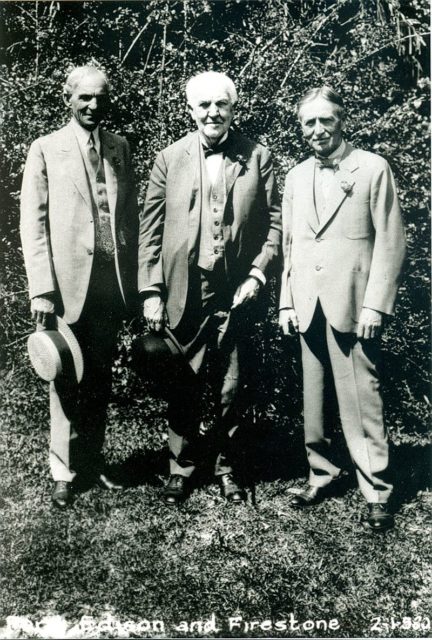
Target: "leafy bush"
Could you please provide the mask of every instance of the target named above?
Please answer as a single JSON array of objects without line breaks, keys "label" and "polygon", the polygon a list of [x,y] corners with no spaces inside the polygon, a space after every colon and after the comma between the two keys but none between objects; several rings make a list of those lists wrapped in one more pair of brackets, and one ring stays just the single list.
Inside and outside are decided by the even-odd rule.
[{"label": "leafy bush", "polygon": [[[0,4],[0,13],[3,25],[0,76],[3,97],[0,114],[3,125],[0,143],[0,199],[3,205],[0,236],[3,274],[0,343],[4,345],[0,366],[5,372],[27,368],[23,347],[25,335],[31,330],[26,299],[26,283],[18,234],[18,205],[21,174],[30,141],[64,124],[69,116],[59,95],[69,66],[93,61],[107,71],[113,86],[113,106],[106,126],[126,136],[132,143],[141,203],[156,151],[191,129],[184,98],[184,84],[190,75],[208,68],[226,71],[237,82],[240,98],[236,123],[245,133],[267,144],[272,150],[280,189],[287,170],[304,157],[306,151],[294,113],[295,103],[306,89],[325,82],[342,92],[349,114],[347,137],[356,145],[385,155],[395,171],[408,234],[409,257],[396,320],[388,329],[384,341],[386,369],[385,389],[390,427],[396,440],[425,437],[428,421],[429,360],[428,356],[429,296],[428,125],[427,32],[428,5],[426,0],[301,0],[289,4],[283,0],[242,1],[174,0],[148,0],[144,2],[17,2]],[[301,408],[298,348],[282,340],[275,322],[274,307],[259,328],[255,340],[261,344],[261,379],[266,382],[257,411],[261,416],[284,421],[290,416],[292,429],[299,429]],[[142,397],[142,389],[133,382],[123,355],[115,365],[116,396]],[[18,377],[6,375],[2,383],[12,411]],[[25,385],[30,413],[32,395],[39,385],[33,378]],[[272,283],[273,302],[277,295],[277,284]],[[126,355],[127,339],[121,350]]]}]

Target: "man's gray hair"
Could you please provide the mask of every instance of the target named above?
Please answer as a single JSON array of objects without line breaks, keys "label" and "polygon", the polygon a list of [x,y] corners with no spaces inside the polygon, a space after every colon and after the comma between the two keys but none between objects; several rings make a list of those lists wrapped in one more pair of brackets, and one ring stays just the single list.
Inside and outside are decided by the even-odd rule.
[{"label": "man's gray hair", "polygon": [[102,70],[97,67],[93,65],[82,65],[74,68],[68,75],[65,83],[63,87],[63,94],[70,96],[73,92],[77,85],[81,82],[84,77],[91,76],[98,76],[102,78],[107,86],[108,90],[110,90],[108,79],[106,75]]},{"label": "man's gray hair", "polygon": [[238,99],[238,95],[233,81],[228,76],[223,73],[212,71],[208,71],[196,75],[189,79],[186,85],[186,93],[188,104],[191,104],[195,95],[202,85],[213,85],[217,83],[224,86],[233,105],[237,103]]},{"label": "man's gray hair", "polygon": [[339,117],[344,118],[345,116],[345,109],[342,97],[337,92],[327,85],[322,86],[309,89],[302,97],[297,104],[296,111],[298,117],[300,117],[300,111],[303,105],[314,100],[319,97],[320,97],[332,103],[337,106],[338,113]]}]

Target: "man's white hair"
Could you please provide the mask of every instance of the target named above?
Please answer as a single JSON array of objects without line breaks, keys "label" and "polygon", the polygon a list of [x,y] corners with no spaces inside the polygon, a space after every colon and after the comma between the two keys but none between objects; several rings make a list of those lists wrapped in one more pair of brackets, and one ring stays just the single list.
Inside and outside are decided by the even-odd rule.
[{"label": "man's white hair", "polygon": [[208,71],[196,75],[189,79],[186,85],[186,93],[188,104],[192,104],[195,97],[203,87],[209,87],[213,88],[216,84],[222,85],[225,89],[233,105],[237,103],[238,99],[238,95],[233,81],[228,76],[223,73],[212,71]]},{"label": "man's white hair", "polygon": [[74,68],[68,75],[65,83],[63,87],[63,94],[67,95],[71,95],[76,87],[82,80],[84,77],[91,76],[98,76],[103,79],[109,91],[109,83],[106,74],[102,70],[97,67],[93,65],[82,65]]}]

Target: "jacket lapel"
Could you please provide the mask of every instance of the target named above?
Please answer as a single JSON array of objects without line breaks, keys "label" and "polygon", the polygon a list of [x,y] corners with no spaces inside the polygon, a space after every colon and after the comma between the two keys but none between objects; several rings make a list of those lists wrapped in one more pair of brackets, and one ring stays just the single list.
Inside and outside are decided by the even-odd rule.
[{"label": "jacket lapel", "polygon": [[314,233],[316,233],[319,225],[315,199],[315,191],[314,187],[315,173],[315,160],[313,156],[306,161],[300,178],[301,182],[300,191],[304,198],[304,209],[306,212],[307,222]]},{"label": "jacket lapel", "polygon": [[106,131],[100,130],[101,149],[103,159],[108,201],[110,211],[112,215],[115,215],[118,192],[117,167],[120,159],[116,156],[116,146],[114,141]]},{"label": "jacket lapel", "polygon": [[63,130],[64,134],[60,144],[60,150],[62,157],[68,165],[68,174],[70,178],[74,183],[89,208],[92,209],[89,183],[86,174],[84,162],[76,136],[71,125],[67,125]]},{"label": "jacket lapel", "polygon": [[230,192],[239,174],[246,163],[247,159],[245,155],[241,153],[241,149],[236,144],[234,138],[235,134],[231,131],[229,134],[229,145],[226,151],[225,160],[225,179],[226,199],[227,201]]},{"label": "jacket lapel", "polygon": [[183,158],[183,164],[178,173],[178,188],[179,194],[183,194],[184,200],[179,207],[179,212],[184,210],[187,216],[185,223],[188,241],[188,253],[190,261],[194,259],[194,250],[196,246],[199,234],[201,215],[201,205],[202,193],[200,155],[201,151],[201,142],[197,131],[187,139],[184,149]]},{"label": "jacket lapel", "polygon": [[333,184],[331,189],[326,207],[326,212],[317,230],[318,235],[328,224],[337,212],[351,189],[355,182],[352,174],[358,168],[358,164],[354,148],[351,145],[347,144],[344,154],[339,165],[339,169],[335,174]]}]

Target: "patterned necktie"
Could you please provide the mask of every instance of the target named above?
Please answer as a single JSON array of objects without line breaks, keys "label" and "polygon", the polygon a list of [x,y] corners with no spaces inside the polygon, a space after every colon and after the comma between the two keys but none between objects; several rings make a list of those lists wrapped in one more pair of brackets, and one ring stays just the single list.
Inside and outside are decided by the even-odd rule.
[{"label": "patterned necktie", "polygon": [[93,134],[92,132],[89,138],[87,153],[90,163],[95,174],[97,173],[99,165],[99,155],[96,148]]},{"label": "patterned necktie", "polygon": [[335,171],[337,171],[339,166],[339,160],[337,159],[333,159],[322,157],[316,157],[316,166],[320,169],[330,168],[331,169]]}]

